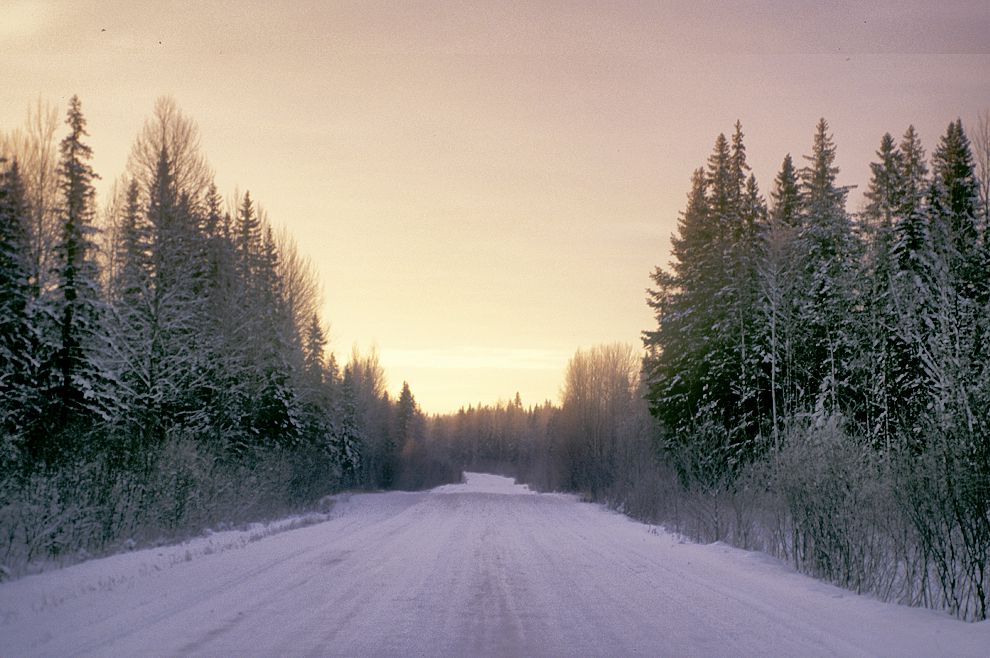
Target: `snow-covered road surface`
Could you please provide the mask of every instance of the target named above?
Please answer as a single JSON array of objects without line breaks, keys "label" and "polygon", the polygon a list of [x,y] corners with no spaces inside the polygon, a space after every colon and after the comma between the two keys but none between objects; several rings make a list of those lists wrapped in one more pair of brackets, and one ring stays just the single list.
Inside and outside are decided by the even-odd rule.
[{"label": "snow-covered road surface", "polygon": [[563,656],[816,655],[990,655],[990,623],[965,624],[940,613],[879,603],[806,578],[767,558],[721,545],[697,546],[569,496],[535,494],[505,478],[469,473],[465,484],[443,486],[431,492],[367,494],[345,497],[327,522],[248,541],[247,533],[226,532],[176,546],[116,555],[0,585],[0,656],[54,655],[287,655],[398,656],[559,655]]}]

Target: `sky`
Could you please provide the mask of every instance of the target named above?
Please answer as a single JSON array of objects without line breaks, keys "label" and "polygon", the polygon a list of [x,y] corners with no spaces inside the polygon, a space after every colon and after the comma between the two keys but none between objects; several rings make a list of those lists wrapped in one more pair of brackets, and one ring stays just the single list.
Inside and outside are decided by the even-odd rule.
[{"label": "sky", "polygon": [[57,2],[0,0],[0,131],[18,128],[38,98],[64,108],[74,93],[82,99],[103,196],[124,170],[130,148],[159,96],[168,95],[199,125],[202,147],[223,193],[250,190],[276,225],[286,227],[320,274],[332,346],[339,360],[376,347],[393,393],[407,380],[422,409],[431,413],[521,396],[526,405],[557,399],[567,361],[578,348],[616,341],[640,345],[640,333],[655,323],[644,300],[651,270],[669,261],[669,240],[685,202],[692,170],[704,163],[717,135],[741,120],[750,164],[765,195],[784,157],[808,154],[817,118],[827,118],[838,148],[839,183],[858,186],[848,208],[857,211],[881,135],[916,126],[929,153],[956,116],[969,126],[990,104],[990,4],[982,0],[918,0],[803,2],[780,0],[620,2],[449,2]]}]

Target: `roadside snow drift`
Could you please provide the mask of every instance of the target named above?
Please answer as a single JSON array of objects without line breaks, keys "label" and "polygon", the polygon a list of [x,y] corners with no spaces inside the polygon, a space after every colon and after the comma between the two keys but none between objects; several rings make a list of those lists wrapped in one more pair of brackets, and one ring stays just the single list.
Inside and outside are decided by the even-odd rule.
[{"label": "roadside snow drift", "polygon": [[880,603],[806,578],[765,557],[721,545],[697,546],[570,496],[536,494],[504,477],[467,473],[465,484],[444,486],[430,492],[342,495],[330,521],[268,536],[224,532],[168,548],[144,550],[93,561],[0,585],[0,656],[61,655],[417,655],[689,656],[694,655],[873,655],[990,655],[990,623],[966,624],[939,613]]}]

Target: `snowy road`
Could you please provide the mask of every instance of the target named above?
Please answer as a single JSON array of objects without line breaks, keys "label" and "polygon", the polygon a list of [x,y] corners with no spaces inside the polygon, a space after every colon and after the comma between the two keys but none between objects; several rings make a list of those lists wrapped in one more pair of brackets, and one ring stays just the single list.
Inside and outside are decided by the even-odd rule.
[{"label": "snowy road", "polygon": [[990,655],[990,623],[964,624],[938,613],[878,603],[797,575],[768,559],[720,545],[694,546],[569,496],[533,494],[501,477],[469,474],[467,484],[445,486],[431,492],[354,495],[337,505],[333,520],[249,541],[248,533],[226,532],[179,546],[118,555],[0,585],[0,656],[47,655],[458,655],[686,656],[691,655]]}]

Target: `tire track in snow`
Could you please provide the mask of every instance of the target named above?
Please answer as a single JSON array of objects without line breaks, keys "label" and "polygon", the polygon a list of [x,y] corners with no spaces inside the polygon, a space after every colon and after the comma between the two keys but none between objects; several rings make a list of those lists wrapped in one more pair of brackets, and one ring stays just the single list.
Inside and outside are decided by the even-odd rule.
[{"label": "tire track in snow", "polygon": [[939,613],[882,604],[806,578],[773,561],[720,545],[702,546],[680,543],[676,538],[570,496],[533,494],[502,477],[468,474],[467,484],[441,487],[430,493],[356,494],[339,507],[340,514],[327,522],[263,538],[235,551],[202,556],[162,572],[152,571],[130,579],[115,591],[86,591],[58,606],[41,609],[36,603],[58,591],[60,576],[87,573],[92,579],[113,577],[126,556],[117,556],[0,585],[0,609],[10,609],[16,622],[0,626],[0,655],[286,655],[396,656],[525,655],[529,656],[612,655],[985,655],[990,642],[990,624],[964,624]]}]

